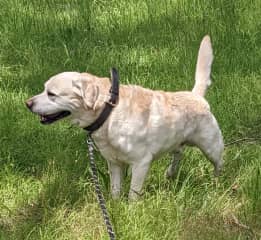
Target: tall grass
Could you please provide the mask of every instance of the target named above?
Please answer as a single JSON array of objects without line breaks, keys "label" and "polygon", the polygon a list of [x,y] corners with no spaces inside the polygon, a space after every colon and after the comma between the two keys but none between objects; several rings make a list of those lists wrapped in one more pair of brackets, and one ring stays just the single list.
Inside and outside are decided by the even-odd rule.
[{"label": "tall grass", "polygon": [[[121,82],[125,84],[138,84],[154,89],[173,91],[191,89],[194,83],[194,74],[198,47],[203,36],[208,33],[212,39],[215,57],[212,74],[213,84],[206,97],[221,127],[225,141],[245,137],[260,137],[261,123],[261,32],[260,28],[261,2],[257,0],[247,1],[242,0],[186,1],[182,0],[80,1],[48,0],[36,1],[0,0],[0,164],[0,239],[108,239],[89,177],[84,132],[65,121],[46,127],[39,124],[39,120],[25,109],[23,100],[43,89],[43,84],[50,76],[63,71],[87,71],[102,76],[108,75],[109,68],[114,65],[119,69]],[[108,186],[109,180],[105,161],[97,156],[101,182],[118,239],[259,239],[261,235],[261,151],[260,140],[226,147],[224,157],[225,162],[224,171],[217,184],[213,181],[211,165],[196,148],[187,150],[176,180],[170,182],[165,179],[164,172],[170,160],[168,154],[153,164],[145,186],[143,200],[129,204],[126,197],[130,177],[126,174],[126,180],[121,201],[111,201]]]}]

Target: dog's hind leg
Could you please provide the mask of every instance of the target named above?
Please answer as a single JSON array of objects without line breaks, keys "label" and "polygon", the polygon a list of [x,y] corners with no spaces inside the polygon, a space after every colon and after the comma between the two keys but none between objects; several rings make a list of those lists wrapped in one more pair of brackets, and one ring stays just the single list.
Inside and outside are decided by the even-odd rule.
[{"label": "dog's hind leg", "polygon": [[202,121],[197,132],[196,136],[194,140],[194,144],[200,148],[201,150],[211,162],[214,166],[214,174],[215,176],[219,176],[222,169],[223,163],[222,155],[224,150],[224,145],[222,135],[216,120],[213,115],[212,115],[210,120],[206,121]]},{"label": "dog's hind leg", "polygon": [[174,179],[177,175],[181,159],[182,159],[183,155],[183,147],[179,148],[179,149],[174,151],[172,155],[172,159],[171,163],[167,169],[165,174],[166,176],[166,178],[170,179]]},{"label": "dog's hind leg", "polygon": [[205,149],[202,148],[202,150],[204,153],[212,163],[214,166],[214,174],[215,176],[219,176],[221,172],[223,165],[223,160],[222,156],[224,148],[223,141],[221,144],[221,141],[217,140],[216,145],[217,146],[212,145],[210,149],[210,147],[208,147]]}]

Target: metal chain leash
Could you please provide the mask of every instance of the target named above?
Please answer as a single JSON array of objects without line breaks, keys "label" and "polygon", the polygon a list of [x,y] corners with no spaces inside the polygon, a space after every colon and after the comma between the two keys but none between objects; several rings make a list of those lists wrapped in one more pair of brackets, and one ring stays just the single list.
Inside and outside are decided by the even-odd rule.
[{"label": "metal chain leash", "polygon": [[106,203],[99,184],[98,177],[97,167],[95,162],[94,155],[94,143],[92,139],[90,134],[88,134],[87,137],[87,143],[89,154],[90,163],[91,175],[92,182],[95,188],[96,193],[98,202],[102,211],[103,217],[107,230],[108,233],[111,240],[115,240],[116,238],[115,233],[113,230],[113,229],[109,216],[106,206]]}]

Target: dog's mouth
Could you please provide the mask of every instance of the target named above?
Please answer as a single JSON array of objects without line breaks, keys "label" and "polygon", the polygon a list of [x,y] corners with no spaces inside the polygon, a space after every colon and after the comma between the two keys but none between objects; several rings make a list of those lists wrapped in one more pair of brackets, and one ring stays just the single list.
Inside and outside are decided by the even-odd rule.
[{"label": "dog's mouth", "polygon": [[53,113],[55,114],[44,115],[40,114],[39,117],[40,115],[40,122],[43,124],[50,124],[56,121],[66,117],[71,114],[69,111],[61,111],[63,112]]}]

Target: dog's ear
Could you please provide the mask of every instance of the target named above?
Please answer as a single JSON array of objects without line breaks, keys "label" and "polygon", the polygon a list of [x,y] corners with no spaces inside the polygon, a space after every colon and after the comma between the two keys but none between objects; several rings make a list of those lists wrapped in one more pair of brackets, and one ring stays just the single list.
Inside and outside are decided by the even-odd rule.
[{"label": "dog's ear", "polygon": [[82,97],[82,80],[80,79],[76,79],[72,80],[72,88],[74,93],[78,96]]},{"label": "dog's ear", "polygon": [[79,96],[83,100],[84,106],[90,109],[90,108],[94,110],[98,109],[99,107],[99,100],[98,102],[99,94],[99,87],[96,85],[89,82],[85,81],[81,79],[77,79],[72,82],[73,90],[75,94]]}]

